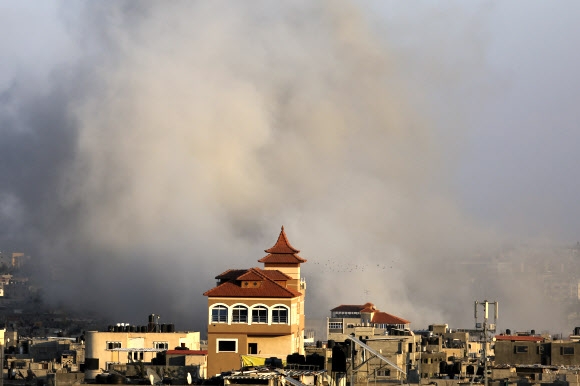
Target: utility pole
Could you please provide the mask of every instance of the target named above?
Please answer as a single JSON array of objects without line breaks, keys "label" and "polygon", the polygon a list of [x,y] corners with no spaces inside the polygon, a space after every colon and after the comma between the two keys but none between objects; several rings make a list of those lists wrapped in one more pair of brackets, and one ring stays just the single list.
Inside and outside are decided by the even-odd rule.
[{"label": "utility pole", "polygon": [[[474,307],[474,311],[475,323],[476,330],[482,330],[484,339],[483,344],[483,359],[482,357],[484,368],[484,386],[488,386],[488,357],[487,353],[488,341],[488,332],[495,332],[497,323],[498,313],[498,301],[492,302],[485,300],[483,302],[475,301]],[[490,304],[494,306],[494,323],[488,323],[489,315],[489,308]],[[484,310],[483,317],[483,323],[478,322],[478,306],[482,306]]]}]

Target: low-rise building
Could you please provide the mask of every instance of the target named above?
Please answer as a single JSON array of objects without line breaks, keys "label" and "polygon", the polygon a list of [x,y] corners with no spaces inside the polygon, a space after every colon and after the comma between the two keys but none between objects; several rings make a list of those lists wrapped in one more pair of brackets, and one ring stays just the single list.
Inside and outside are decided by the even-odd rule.
[{"label": "low-rise building", "polygon": [[549,365],[551,361],[549,358],[550,344],[544,345],[544,337],[533,335],[496,335],[494,347],[495,355],[495,364],[500,365],[525,365],[538,364]]},{"label": "low-rise building", "polygon": [[141,362],[150,363],[157,359],[157,354],[174,349],[200,350],[200,333],[187,331],[181,332],[175,331],[172,324],[161,326],[152,322],[152,316],[147,326],[115,326],[109,327],[109,331],[102,332],[98,331],[86,331],[85,336],[85,373],[86,379],[94,379],[96,375],[113,366]]},{"label": "low-rise building", "polygon": [[365,337],[390,335],[403,335],[410,327],[410,322],[402,318],[378,310],[373,303],[367,303],[362,305],[341,305],[332,309],[331,314],[327,321],[327,336],[329,341],[343,342],[349,335],[353,334],[357,337]]}]

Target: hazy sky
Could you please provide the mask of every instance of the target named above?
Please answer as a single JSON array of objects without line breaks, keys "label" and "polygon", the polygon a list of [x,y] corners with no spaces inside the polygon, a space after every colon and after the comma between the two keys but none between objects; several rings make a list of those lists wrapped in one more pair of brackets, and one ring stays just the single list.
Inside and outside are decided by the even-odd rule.
[{"label": "hazy sky", "polygon": [[[416,329],[438,321],[457,326],[472,322],[472,301],[491,296],[506,306],[521,304],[521,296],[535,296],[534,289],[509,287],[509,282],[471,289],[464,281],[450,280],[446,262],[494,253],[501,245],[533,243],[574,244],[580,239],[579,178],[580,58],[579,3],[575,1],[521,1],[309,2],[40,2],[3,1],[0,7],[0,248],[27,251],[39,264],[50,299],[65,304],[87,303],[122,322],[144,323],[149,313],[158,313],[182,327],[204,329],[207,316],[206,300],[201,294],[215,284],[213,277],[228,268],[252,268],[275,241],[281,225],[307,262],[302,268],[308,283],[307,317],[323,318],[336,304],[374,302],[379,309],[410,319]],[[534,310],[503,312],[507,328],[568,328],[565,320],[529,320]],[[461,278],[481,274],[469,263]]]}]

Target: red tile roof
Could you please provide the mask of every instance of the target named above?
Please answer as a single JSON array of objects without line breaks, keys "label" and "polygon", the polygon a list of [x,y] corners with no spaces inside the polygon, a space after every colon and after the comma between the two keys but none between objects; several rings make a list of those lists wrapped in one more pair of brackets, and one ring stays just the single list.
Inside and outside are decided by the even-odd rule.
[{"label": "red tile roof", "polygon": [[264,251],[268,253],[268,255],[257,261],[262,263],[271,264],[299,264],[308,261],[297,255],[300,251],[291,246],[284,231],[284,227],[282,225],[281,231],[277,240],[276,244],[272,247]]},{"label": "red tile roof", "polygon": [[271,253],[279,253],[290,254],[299,253],[300,250],[293,248],[289,242],[285,233],[283,225],[282,227],[278,239],[275,245],[264,252]]},{"label": "red tile roof", "polygon": [[[288,276],[283,273],[272,270],[262,270],[259,268],[251,268],[247,270],[234,270],[240,274],[236,277],[234,277],[205,292],[203,296],[214,297],[245,297],[290,298],[301,296],[301,293],[291,288],[287,288],[278,281],[287,280]],[[255,287],[251,285],[247,287],[242,286],[242,281],[259,281],[261,284]],[[218,276],[223,279],[226,276],[230,277],[230,273]]]},{"label": "red tile roof", "polygon": [[383,312],[376,312],[373,316],[373,317],[371,321],[372,323],[381,324],[409,324],[410,322],[406,320],[396,316]]},{"label": "red tile roof", "polygon": [[545,340],[543,337],[539,336],[529,336],[509,335],[496,335],[495,338],[496,340],[507,341],[529,341],[540,342]]},{"label": "red tile roof", "polygon": [[408,324],[411,322],[404,319],[384,312],[380,312],[373,303],[367,303],[363,305],[341,305],[332,309],[331,312],[349,312],[374,313],[371,322],[378,324]]},{"label": "red tile roof", "polygon": [[286,274],[280,271],[276,270],[260,270],[261,273],[266,276],[272,280],[278,281],[282,281],[291,280],[292,278]]},{"label": "red tile roof", "polygon": [[367,303],[363,305],[341,305],[332,309],[331,308],[331,312],[337,311],[344,312],[360,312],[364,310],[366,308],[370,308],[376,311],[376,307],[371,303]]},{"label": "red tile roof", "polygon": [[243,274],[237,277],[236,280],[243,281],[261,281],[263,280],[263,276],[262,276],[253,270],[250,269]]}]

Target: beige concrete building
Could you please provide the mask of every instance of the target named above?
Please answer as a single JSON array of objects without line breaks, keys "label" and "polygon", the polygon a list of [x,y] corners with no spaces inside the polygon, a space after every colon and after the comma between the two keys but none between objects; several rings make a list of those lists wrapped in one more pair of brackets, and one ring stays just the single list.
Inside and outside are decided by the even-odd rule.
[{"label": "beige concrete building", "polygon": [[127,326],[126,331],[109,331],[105,332],[89,331],[85,332],[85,363],[86,369],[85,373],[86,379],[94,379],[97,374],[102,373],[101,369],[108,370],[110,366],[139,362],[152,362],[158,353],[177,348],[193,350],[200,350],[200,332],[151,332],[132,329]]},{"label": "beige concrete building", "polygon": [[225,371],[237,370],[241,368],[241,355],[253,355],[265,358],[274,357],[285,359],[287,355],[295,353],[304,354],[304,303],[306,288],[306,283],[300,275],[300,265],[307,261],[298,255],[299,251],[290,245],[283,227],[276,243],[272,248],[264,250],[268,255],[258,261],[264,264],[264,269],[258,268],[228,270],[217,276],[218,285],[203,294],[208,297],[208,376],[210,377]]},{"label": "beige concrete building", "polygon": [[356,337],[362,337],[363,339],[375,336],[394,335],[403,335],[406,330],[408,331],[410,327],[410,322],[402,318],[378,310],[373,303],[367,303],[363,305],[341,305],[332,309],[330,317],[327,322],[327,334],[328,340],[333,340],[339,342],[344,342],[347,336],[352,334]]}]

